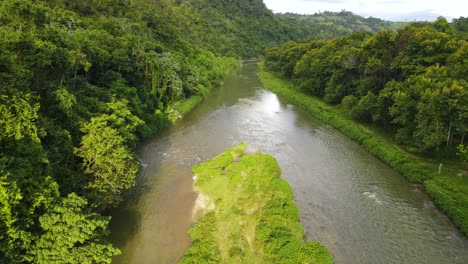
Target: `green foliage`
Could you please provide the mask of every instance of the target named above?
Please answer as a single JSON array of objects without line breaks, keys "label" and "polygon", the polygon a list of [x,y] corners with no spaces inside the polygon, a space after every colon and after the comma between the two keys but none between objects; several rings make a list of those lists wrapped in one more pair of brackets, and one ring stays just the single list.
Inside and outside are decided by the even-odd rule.
[{"label": "green foliage", "polygon": [[460,17],[460,18],[452,20],[452,24],[454,27],[456,31],[457,37],[460,39],[468,40],[468,18],[462,17]]},{"label": "green foliage", "polygon": [[73,116],[73,111],[72,111],[76,104],[77,103],[76,98],[73,94],[68,91],[65,87],[60,87],[59,89],[55,91],[56,98],[58,102],[58,108],[62,111],[69,117]]},{"label": "green foliage", "polygon": [[369,122],[373,120],[378,120],[379,116],[378,117],[379,102],[377,97],[373,93],[369,91],[368,94],[360,99],[357,99],[355,96],[351,95],[344,97],[342,101],[342,106],[349,114],[352,119],[363,122]]},{"label": "green foliage", "polygon": [[246,145],[242,143],[238,146],[227,150],[216,157],[192,168],[196,178],[195,187],[199,195],[197,202],[202,216],[191,230],[192,244],[179,263],[329,263],[333,262],[331,254],[324,246],[317,242],[303,242],[304,232],[300,222],[298,210],[294,204],[292,191],[288,183],[279,177],[281,171],[275,159],[271,156],[259,153],[245,154]]},{"label": "green foliage", "polygon": [[[8,177],[2,175],[0,178],[0,247],[2,248],[1,252],[8,258],[13,260],[18,258],[15,248],[16,241],[22,239],[20,238],[29,235],[22,230],[19,230],[16,226],[17,219],[14,210],[20,203],[22,198],[23,198],[20,191],[17,186],[14,182],[8,182]],[[0,256],[0,260],[2,259]]]},{"label": "green foliage", "polygon": [[50,169],[46,155],[39,138],[40,133],[37,124],[39,106],[33,100],[32,96],[19,94],[11,97],[5,95],[1,97],[0,112],[2,118],[0,132],[0,194],[1,198],[0,205],[0,245],[0,262],[7,262],[16,263],[24,261],[24,254],[30,247],[35,237],[36,225],[38,218],[42,213],[50,208],[51,204],[58,196],[58,187],[55,181],[49,176]]},{"label": "green foliage", "polygon": [[121,252],[108,243],[102,241],[103,236],[107,231],[107,226],[111,217],[104,217],[96,213],[87,213],[85,208],[87,204],[86,200],[73,193],[71,193],[47,213],[39,218],[40,225],[43,231],[35,243],[30,253],[29,259],[37,263],[111,263],[111,258]]},{"label": "green foliage", "polygon": [[295,38],[307,37],[311,36],[318,39],[329,39],[347,35],[355,31],[366,31],[376,33],[383,29],[397,30],[408,24],[408,23],[386,21],[373,17],[365,18],[348,11],[334,12],[326,11],[310,15],[305,15],[290,13],[278,14],[274,15],[279,18],[287,27]]},{"label": "green foliage", "polygon": [[[144,0],[122,1],[61,1],[4,0],[0,2],[0,115],[0,236],[0,263],[28,263],[32,262],[53,263],[94,263],[109,262],[116,251],[105,242],[107,218],[100,219],[98,213],[118,204],[126,191],[134,185],[139,166],[133,152],[139,140],[150,136],[168,124],[174,108],[178,115],[185,114],[208,93],[209,89],[218,84],[230,70],[238,64],[236,58],[242,49],[232,47],[240,43],[240,33],[232,31],[231,38],[220,37],[224,27],[213,27],[208,24],[224,21],[224,15],[218,10],[210,9],[216,16],[203,16],[196,2],[207,6],[209,1],[150,1]],[[67,225],[84,233],[68,238],[46,222],[55,223],[59,229]],[[260,11],[268,12],[263,6],[253,9],[252,19]],[[251,50],[260,51],[263,39]],[[66,220],[57,219],[60,214],[66,215]],[[70,196],[73,192],[87,199]],[[216,29],[206,35],[205,28]],[[85,204],[93,210],[83,211]]]},{"label": "green foliage", "polygon": [[[190,110],[238,64],[238,57],[257,56],[266,47],[316,33],[307,30],[308,25],[272,14],[261,1],[240,0],[236,1],[215,0],[171,1],[126,0],[110,1],[64,1],[2,0],[0,4],[0,116],[0,232],[0,263],[27,263],[35,260],[24,256],[42,256],[43,262],[106,262],[114,252],[102,238],[107,221],[94,222],[98,213],[118,204],[125,192],[134,185],[139,165],[133,153],[139,140],[146,138]],[[353,93],[355,83],[362,79],[360,99],[370,90],[377,96],[378,92],[368,87],[387,79],[387,63],[399,71],[411,72],[435,61],[446,67],[449,78],[462,79],[465,75],[466,46],[463,41],[452,41],[453,35],[459,40],[464,20],[456,21],[457,32],[451,31],[446,22],[440,20],[435,28],[421,35],[419,39],[431,42],[424,46],[414,43],[407,49],[427,47],[442,49],[449,58],[435,56],[429,63],[419,59],[411,60],[413,67],[403,68],[407,58],[402,55],[399,63],[388,63],[386,53],[369,57],[367,69],[379,66],[378,72],[383,77],[366,79],[354,77],[356,57],[360,53],[356,43],[365,42],[364,34],[356,33],[352,38],[339,41],[331,49],[326,41],[304,42],[299,46],[291,42],[286,55],[276,49],[276,55],[282,59],[277,65],[293,77],[297,72],[307,84],[303,88],[323,97],[329,74],[333,74],[333,68],[321,66],[313,54],[319,54],[321,59],[327,59],[329,52],[345,48],[330,60],[333,66],[341,65],[341,74],[334,79],[336,84],[344,81],[350,83],[337,90],[331,84],[327,94],[339,103],[342,97]],[[49,259],[52,245],[39,246],[52,229],[44,230],[43,222],[57,214],[58,210],[67,215],[79,214],[97,226],[94,230],[101,243],[81,244],[80,240],[63,255],[63,259]],[[458,113],[461,103],[453,103],[454,96],[447,95],[444,102],[451,102],[452,138],[456,138],[466,126],[464,122],[466,115]],[[93,212],[81,212],[76,208],[83,208],[83,198],[69,197],[72,192],[87,198]],[[456,92],[467,83],[459,81],[451,83],[450,93]],[[433,138],[421,133],[419,142],[437,142]],[[76,247],[80,258],[73,260],[66,256]],[[74,208],[73,213],[64,211],[62,201]],[[101,259],[90,258],[91,252],[102,252]],[[301,69],[295,64],[309,54]],[[378,40],[368,43],[369,47],[381,47]],[[390,25],[374,20],[366,20],[371,24]],[[308,73],[321,78],[307,80]],[[392,39],[393,34],[389,33],[380,39]],[[384,99],[393,104],[391,96]],[[443,38],[442,43],[436,43],[437,38]],[[424,51],[421,56],[435,51]]]},{"label": "green foliage", "polygon": [[410,25],[397,32],[383,30],[373,35],[357,32],[338,38],[325,41],[307,40],[287,43],[277,47],[268,48],[265,52],[265,66],[270,70],[280,72],[287,78],[293,81],[299,89],[312,95],[320,97],[332,104],[342,103],[352,118],[358,121],[377,124],[394,133],[398,141],[414,147],[421,151],[434,151],[449,150],[451,145],[457,145],[467,130],[468,119],[466,106],[468,97],[466,89],[466,41],[456,39],[456,29],[443,18],[439,18],[436,22],[417,25]]},{"label": "green foliage", "polygon": [[182,102],[177,106],[176,107],[177,112],[181,115],[183,116],[186,114],[198,104],[202,99],[202,97],[198,96],[191,96],[191,97]]},{"label": "green foliage", "polygon": [[114,206],[120,202],[121,198],[120,194],[125,190],[134,186],[139,167],[138,163],[124,143],[124,137],[120,134],[118,130],[109,126],[107,120],[100,118],[92,118],[90,122],[84,125],[82,130],[85,134],[82,139],[81,146],[76,151],[77,155],[83,159],[83,165],[85,172],[90,178],[86,187],[89,191],[88,196],[95,205],[99,207]]},{"label": "green foliage", "polygon": [[135,133],[139,127],[145,123],[141,119],[133,114],[130,109],[126,100],[116,101],[107,103],[108,109],[107,113],[91,119],[97,122],[105,122],[111,127],[118,131],[125,141],[126,145],[133,147],[137,139]]},{"label": "green foliage", "polygon": [[37,127],[35,122],[38,117],[39,104],[35,103],[31,104],[32,96],[28,94],[26,95],[15,95],[11,97],[4,95],[0,96],[0,140],[20,140],[26,137],[28,137],[38,142]]},{"label": "green foliage", "polygon": [[[266,87],[288,101],[295,104],[309,112],[317,118],[333,126],[349,137],[355,140],[371,153],[395,169],[404,176],[413,182],[424,183],[427,192],[441,210],[447,214],[460,229],[463,233],[467,234],[468,226],[468,203],[467,190],[468,182],[466,177],[461,177],[452,172],[450,175],[441,175],[437,174],[437,168],[432,165],[433,161],[424,161],[405,152],[382,136],[346,118],[346,114],[340,111],[340,108],[332,107],[326,104],[321,100],[307,95],[295,89],[292,84],[271,72],[267,72],[264,65],[261,65],[260,79]],[[343,99],[342,107],[347,110],[354,109],[359,102],[354,96],[348,96]],[[464,150],[464,146],[459,148]]]},{"label": "green foliage", "polygon": [[425,187],[427,192],[443,212],[447,213],[464,234],[468,234],[468,181],[466,177],[448,176],[437,176],[433,179],[425,182]]},{"label": "green foliage", "polygon": [[468,147],[463,144],[461,144],[457,147],[458,151],[457,154],[464,162],[468,162]]},{"label": "green foliage", "polygon": [[216,226],[215,217],[213,213],[212,213],[199,220],[196,224],[196,228],[191,228],[189,232],[192,239],[192,243],[191,247],[187,250],[183,258],[179,263],[195,263],[198,261],[202,261],[205,263],[220,263],[220,250],[216,242],[215,234],[216,230]]}]

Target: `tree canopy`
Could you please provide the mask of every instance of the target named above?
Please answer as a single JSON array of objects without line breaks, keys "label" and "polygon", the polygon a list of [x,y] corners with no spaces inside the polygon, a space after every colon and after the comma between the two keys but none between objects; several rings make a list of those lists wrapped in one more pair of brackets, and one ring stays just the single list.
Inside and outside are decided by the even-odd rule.
[{"label": "tree canopy", "polygon": [[[317,36],[320,29],[296,19],[273,14],[260,0],[117,0],[113,1],[29,0],[1,0],[0,8],[0,263],[108,263],[119,251],[106,241],[107,228],[110,218],[103,215],[107,208],[117,206],[134,183],[140,166],[134,152],[137,141],[147,138],[171,122],[172,117],[180,115],[177,106],[186,99],[194,101],[206,97],[210,88],[218,84],[241,57],[257,56],[267,47],[305,37],[330,38],[347,30]],[[373,36],[369,33],[357,33],[335,40],[315,40],[286,44],[284,52],[277,48],[266,52],[269,65],[286,71],[288,76],[302,80],[311,92],[325,96],[329,101],[338,102],[350,94],[355,96],[348,105],[354,109],[358,101],[362,106],[354,112],[364,118],[377,107],[377,122],[395,126],[404,139],[410,135],[424,148],[442,145],[448,133],[450,142],[456,142],[466,128],[466,103],[460,99],[466,92],[466,37],[457,32],[465,32],[464,18],[453,22],[455,30],[443,20],[429,27],[409,27],[398,33],[387,31]],[[398,98],[389,92],[413,86],[419,83],[412,93],[402,93]],[[410,115],[417,116],[422,127],[404,125]],[[419,100],[436,103],[430,107],[414,102]],[[380,105],[392,106],[392,113],[381,110]],[[440,122],[435,125],[427,120],[433,116]],[[373,20],[366,21],[384,26],[393,27]],[[444,110],[443,116],[435,114],[440,109]],[[319,63],[323,59],[328,60],[330,64]],[[368,96],[361,104],[362,96]],[[361,58],[366,64],[358,63]]]},{"label": "tree canopy", "polygon": [[464,72],[466,68],[466,50],[467,42],[463,38],[462,17],[451,25],[445,18],[439,18],[436,22],[432,23],[410,25],[397,31],[383,30],[373,35],[361,32],[356,32],[343,37],[327,40],[306,40],[287,43],[277,47],[266,49],[266,66],[271,70],[280,71],[288,78],[292,80],[304,91],[322,98],[333,104],[341,104],[353,119],[363,122],[377,124],[394,133],[397,141],[414,147],[422,151],[438,151],[449,148],[453,150],[459,145],[465,144],[465,138],[468,127],[468,105],[467,76]]}]

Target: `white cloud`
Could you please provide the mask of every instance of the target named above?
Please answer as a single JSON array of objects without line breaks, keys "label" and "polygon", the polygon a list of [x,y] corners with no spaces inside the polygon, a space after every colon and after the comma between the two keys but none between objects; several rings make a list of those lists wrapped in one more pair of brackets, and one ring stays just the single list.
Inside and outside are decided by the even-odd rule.
[{"label": "white cloud", "polygon": [[440,15],[451,18],[457,18],[461,16],[468,16],[468,1],[462,0],[371,0],[282,0],[264,0],[267,7],[275,12],[291,12],[303,14],[312,14],[321,11],[336,11],[346,10],[360,15],[378,17],[386,19],[398,18],[400,19],[406,17],[407,20],[420,19],[423,14],[434,17]]},{"label": "white cloud", "polygon": [[345,0],[305,0],[303,1],[310,2],[317,2],[332,3],[342,3],[347,1]]}]

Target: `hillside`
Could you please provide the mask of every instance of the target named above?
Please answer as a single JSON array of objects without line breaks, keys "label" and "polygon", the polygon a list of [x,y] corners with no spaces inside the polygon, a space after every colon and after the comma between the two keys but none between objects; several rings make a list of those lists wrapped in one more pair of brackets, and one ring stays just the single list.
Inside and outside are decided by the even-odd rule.
[{"label": "hillside", "polygon": [[410,23],[404,22],[393,22],[371,17],[365,18],[348,11],[334,12],[325,11],[325,12],[309,15],[293,14],[295,13],[274,14],[277,18],[284,22],[293,38],[310,37],[320,39],[328,39],[346,35],[356,31],[364,31],[376,33],[383,29],[397,30]]},{"label": "hillside", "polygon": [[191,32],[187,32],[190,40],[215,52],[240,56],[245,57],[255,56],[261,53],[265,47],[286,41],[291,40],[291,37],[285,32],[284,27],[271,11],[267,9],[262,0],[239,0],[235,1],[221,0],[184,0],[181,5],[187,8],[188,11],[183,19],[188,20],[190,25],[194,25],[196,29]]},{"label": "hillside", "polygon": [[135,152],[137,144],[171,123],[208,95],[209,90],[218,85],[231,69],[237,67],[239,58],[259,55],[266,47],[307,36],[324,37],[314,33],[309,24],[275,15],[259,0],[124,0],[106,1],[38,0],[2,0],[0,4],[0,242],[0,263],[107,263],[120,251],[107,241],[108,209],[117,206],[133,186],[140,167]]},{"label": "hillside", "polygon": [[0,239],[0,263],[57,263],[110,262],[112,256],[120,252],[106,240],[109,217],[104,214],[109,208],[118,206],[129,189],[133,188],[140,164],[134,154],[137,143],[150,136],[187,111],[208,94],[209,89],[217,85],[232,68],[236,67],[238,58],[258,55],[265,47],[291,39],[278,20],[260,0],[223,1],[219,0],[152,0],[82,1],[60,0],[5,0],[0,2]]},{"label": "hillside", "polygon": [[[219,39],[217,31],[211,35],[205,33],[206,24],[220,22],[215,17],[224,17],[218,13],[214,18],[193,11],[194,6],[188,6],[176,1],[162,0],[77,1],[59,0],[38,1],[28,0],[5,0],[0,3],[0,223],[0,263],[108,263],[119,251],[107,241],[109,217],[104,215],[107,209],[118,205],[124,198],[126,191],[133,187],[139,170],[139,163],[134,153],[137,143],[167,125],[182,112],[207,95],[209,89],[219,83],[232,67],[236,67],[238,55],[235,50],[229,54],[221,47],[230,45],[231,41]],[[235,32],[232,43],[242,43]],[[197,1],[207,6],[208,1]]]},{"label": "hillside", "polygon": [[[347,11],[337,12],[325,12],[313,15],[285,14],[273,14],[261,0],[239,0],[235,1],[219,0],[184,0],[180,6],[184,11],[183,22],[187,28],[195,28],[195,30],[183,32],[188,36],[191,42],[215,52],[246,57],[251,57],[262,53],[265,48],[288,41],[306,38],[327,39],[345,35],[355,31],[365,31],[376,33],[382,29],[397,30],[410,23],[385,21],[377,18],[365,18]],[[203,35],[198,34],[203,31]]]}]

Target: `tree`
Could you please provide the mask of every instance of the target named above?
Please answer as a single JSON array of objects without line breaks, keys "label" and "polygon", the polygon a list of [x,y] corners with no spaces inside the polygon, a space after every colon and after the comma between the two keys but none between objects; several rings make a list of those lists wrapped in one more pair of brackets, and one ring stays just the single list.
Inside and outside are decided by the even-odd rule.
[{"label": "tree", "polygon": [[55,264],[107,263],[111,263],[111,258],[121,252],[103,239],[104,235],[108,233],[107,228],[110,218],[102,216],[96,213],[91,213],[86,209],[87,201],[83,198],[71,193],[48,212],[39,218],[39,220],[42,231],[28,255],[29,260],[39,264]]},{"label": "tree", "polygon": [[414,138],[417,139],[421,149],[432,149],[436,147],[437,151],[444,140],[446,135],[447,125],[443,117],[443,108],[442,96],[439,89],[426,89],[421,93],[421,98],[417,105],[417,111],[416,118],[417,125],[414,134]]},{"label": "tree", "polygon": [[[397,40],[397,47],[398,54],[392,64],[393,69],[401,72],[401,76],[406,78],[415,74],[422,74],[427,67],[438,64],[441,65],[446,65],[447,59],[457,48],[457,43],[454,36],[430,26],[420,27],[409,26],[399,32]],[[444,27],[445,23],[441,23],[440,27]]]},{"label": "tree", "polygon": [[0,176],[0,254],[0,262],[18,262],[22,259],[17,249],[18,243],[19,245],[24,238],[29,238],[30,234],[19,228],[17,224],[17,213],[15,213],[15,209],[20,203],[23,198],[19,189],[15,183],[8,180],[9,177],[1,172]]},{"label": "tree", "polygon": [[112,102],[106,104],[108,108],[107,113],[94,118],[97,122],[102,121],[107,122],[108,125],[119,132],[127,146],[134,147],[136,143],[137,138],[135,133],[139,127],[145,123],[141,119],[133,114],[129,108],[127,100],[123,99],[124,100],[115,100]]},{"label": "tree", "polygon": [[23,262],[24,253],[30,248],[34,236],[37,220],[41,213],[47,210],[58,195],[58,187],[56,183],[49,175],[50,169],[46,154],[41,144],[37,122],[39,107],[31,95],[20,93],[12,96],[0,95],[0,234],[0,262],[13,263]]},{"label": "tree", "polygon": [[468,17],[461,17],[457,19],[453,19],[452,22],[453,27],[455,28],[457,32],[455,33],[457,34],[459,39],[468,40]]},{"label": "tree", "polygon": [[123,191],[128,189],[134,186],[137,173],[139,168],[138,163],[128,148],[124,145],[125,140],[116,129],[109,126],[107,121],[100,118],[92,118],[90,122],[85,124],[81,131],[85,133],[82,139],[80,147],[76,150],[76,154],[83,159],[83,165],[85,172],[90,177],[86,187],[89,191],[87,195],[94,205],[100,208],[117,205],[122,199],[121,195]]},{"label": "tree", "polygon": [[7,140],[19,140],[23,138],[28,137],[37,142],[39,141],[37,133],[37,127],[35,123],[38,117],[39,104],[31,104],[32,98],[31,94],[19,94],[11,97],[4,95],[0,96],[0,141]]},{"label": "tree", "polygon": [[468,147],[462,144],[461,143],[458,147],[458,151],[457,155],[465,162],[468,162]]},{"label": "tree", "polygon": [[394,58],[397,34],[395,32],[388,30],[382,30],[375,35],[368,38],[363,42],[360,51],[360,73],[362,76],[360,87],[358,89],[360,94],[363,95],[370,91],[377,93],[382,89],[392,76],[390,68],[391,63]]},{"label": "tree", "polygon": [[358,121],[370,123],[370,122],[379,120],[381,116],[380,106],[379,98],[371,92],[369,90],[368,94],[360,99],[356,98],[354,95],[350,95],[343,98],[342,103],[342,107],[344,108],[351,118]]}]

